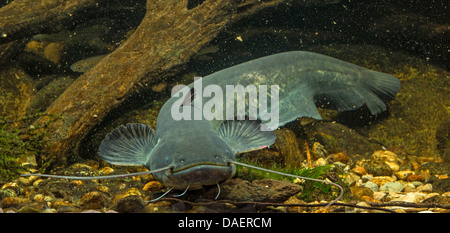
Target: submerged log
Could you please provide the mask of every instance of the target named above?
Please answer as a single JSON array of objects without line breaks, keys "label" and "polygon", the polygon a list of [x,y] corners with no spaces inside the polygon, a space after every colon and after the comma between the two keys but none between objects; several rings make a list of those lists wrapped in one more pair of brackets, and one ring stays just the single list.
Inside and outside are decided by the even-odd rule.
[{"label": "submerged log", "polygon": [[56,120],[46,115],[40,118],[33,125],[46,125],[47,139],[49,143],[41,160],[58,159],[72,152],[76,145],[91,128],[96,124],[109,112],[138,90],[139,86],[158,82],[175,74],[183,64],[206,44],[212,40],[226,25],[267,7],[274,6],[283,0],[261,1],[256,0],[248,1],[243,5],[240,1],[220,0],[212,0],[206,1],[192,9],[187,9],[187,0],[162,0],[156,1],[148,0],[146,15],[133,35],[121,46],[86,73],[81,76],[47,109],[46,114],[62,116]]},{"label": "submerged log", "polygon": [[54,32],[62,29],[62,25],[75,19],[79,16],[84,14],[88,11],[94,11],[102,0],[15,0],[0,9],[0,44],[30,36],[39,33],[43,33]]}]

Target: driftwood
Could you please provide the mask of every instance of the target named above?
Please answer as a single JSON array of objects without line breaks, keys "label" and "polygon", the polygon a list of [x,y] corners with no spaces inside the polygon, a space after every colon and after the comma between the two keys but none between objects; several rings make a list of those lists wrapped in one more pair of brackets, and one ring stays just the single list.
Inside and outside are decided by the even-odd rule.
[{"label": "driftwood", "polygon": [[86,14],[87,11],[94,11],[99,5],[100,0],[38,0],[34,1],[26,0],[14,0],[14,1],[0,9],[0,44],[19,39],[39,33],[52,32],[56,32],[63,24],[74,20],[81,14]]},{"label": "driftwood", "polygon": [[[225,0],[212,0],[206,1],[192,9],[187,9],[187,0],[147,0],[146,15],[135,32],[124,44],[109,55],[93,68],[78,78],[46,111],[45,115],[36,120],[35,125],[46,125],[45,130],[47,136],[43,138],[49,143],[40,159],[47,161],[51,159],[57,160],[74,151],[76,145],[90,129],[94,126],[109,112],[120,104],[128,97],[137,91],[139,87],[158,82],[175,74],[183,64],[206,44],[212,40],[226,25],[267,7],[275,6],[283,0],[262,1],[254,0],[245,2]],[[27,34],[22,31],[31,26],[21,23],[15,27],[8,26],[7,34],[12,37],[17,35],[16,39]],[[95,1],[79,0],[79,4],[87,4]],[[64,13],[66,8],[58,7],[60,13]],[[56,120],[48,115],[59,116]],[[17,0],[19,4],[26,0]],[[36,21],[30,24],[36,26]]]}]

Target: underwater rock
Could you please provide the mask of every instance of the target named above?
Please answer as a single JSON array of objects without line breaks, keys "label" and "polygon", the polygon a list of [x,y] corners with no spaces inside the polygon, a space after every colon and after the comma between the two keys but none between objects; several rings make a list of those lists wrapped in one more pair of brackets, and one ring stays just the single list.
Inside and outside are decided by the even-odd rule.
[{"label": "underwater rock", "polygon": [[434,182],[432,187],[432,191],[435,192],[441,193],[448,192],[450,191],[450,178],[445,178],[447,179],[441,179]]},{"label": "underwater rock", "polygon": [[302,190],[301,186],[286,182],[276,180],[266,179],[262,180],[258,180],[251,182],[237,178],[235,179],[231,179],[226,181],[221,184],[221,193],[219,197],[221,199],[227,199],[237,201],[270,201],[281,202],[286,200],[290,197],[294,195]]},{"label": "underwater rock", "polygon": [[371,179],[371,183],[372,182],[376,184],[380,187],[386,183],[389,182],[394,182],[396,179],[392,177],[388,176],[376,176]]},{"label": "underwater rock", "polygon": [[158,181],[151,181],[144,185],[145,186],[141,189],[144,191],[148,192],[152,192],[157,191],[165,187]]},{"label": "underwater rock", "polygon": [[374,160],[365,160],[367,161],[363,161],[361,165],[362,165],[369,175],[370,174],[371,174],[375,176],[391,176],[393,171],[392,170],[386,163]]},{"label": "underwater rock", "polygon": [[359,176],[362,176],[367,174],[367,171],[363,168],[365,167],[360,166],[356,166],[350,171],[352,172]]},{"label": "underwater rock", "polygon": [[387,182],[380,187],[380,191],[397,192],[402,192],[404,188],[404,186],[399,182]]},{"label": "underwater rock", "polygon": [[[287,207],[287,211],[290,213],[301,213],[305,211],[306,211],[306,209],[305,207],[297,206],[290,206],[292,207]],[[284,204],[305,204],[307,203],[303,201],[294,196],[293,196],[284,202]]]},{"label": "underwater rock", "polygon": [[65,45],[63,43],[53,42],[47,45],[44,50],[44,57],[55,64],[60,64],[61,62],[61,60],[64,54]]},{"label": "underwater rock", "polygon": [[442,162],[426,162],[428,163],[424,163],[420,166],[419,170],[428,170],[430,174],[434,175],[437,174],[448,174],[450,170],[450,163]]},{"label": "underwater rock", "polygon": [[376,160],[384,162],[391,162],[401,164],[403,161],[394,153],[390,151],[380,150],[373,152],[372,157],[375,161]]},{"label": "underwater rock", "polygon": [[16,207],[22,204],[31,202],[28,198],[18,197],[4,197],[0,202],[0,208],[7,208]]},{"label": "underwater rock", "polygon": [[408,175],[406,179],[406,180],[410,182],[417,181],[421,181],[421,182],[425,181],[425,178],[423,176],[414,174],[410,174],[412,175]]},{"label": "underwater rock", "polygon": [[264,179],[260,180],[256,180],[251,183],[258,185],[259,186],[266,187],[270,188],[273,192],[273,194],[265,200],[268,201],[280,202],[284,201],[290,197],[302,191],[303,189],[301,186],[288,182],[270,179]]},{"label": "underwater rock", "polygon": [[80,202],[80,204],[83,208],[88,209],[100,209],[106,207],[109,201],[109,198],[104,194],[100,192],[96,191],[92,191],[92,192],[87,193],[81,197]]},{"label": "underwater rock", "polygon": [[414,171],[406,170],[402,170],[404,171],[399,171],[395,173],[395,175],[398,179],[402,180],[406,180],[408,176],[415,174],[415,172]]},{"label": "underwater rock", "polygon": [[360,199],[361,199],[362,196],[366,196],[373,197],[374,191],[371,189],[367,187],[363,186],[354,186],[350,188],[351,192],[353,197]]},{"label": "underwater rock", "polygon": [[[366,187],[370,189],[374,192],[378,192],[379,191],[379,187],[376,183],[369,181],[365,183],[364,182],[364,187]],[[373,198],[373,195],[372,196]]]},{"label": "underwater rock", "polygon": [[[325,149],[328,153],[338,153],[343,151],[347,151],[346,155],[356,157],[352,159],[359,160],[363,158],[369,158],[373,151],[381,149],[380,145],[369,141],[368,138],[349,128],[341,124],[333,122],[317,121],[309,125],[304,126],[307,136],[308,134],[309,141],[316,141],[323,145]],[[355,155],[360,155],[361,157]]]},{"label": "underwater rock", "polygon": [[410,192],[412,193],[407,193],[404,195],[400,197],[396,198],[390,201],[399,201],[415,203],[419,203],[423,200],[424,200],[426,196],[427,195],[419,192]]},{"label": "underwater rock", "polygon": [[142,197],[135,195],[129,195],[125,197],[120,199],[112,208],[120,213],[134,213],[141,212],[145,205],[144,201],[143,201]]}]

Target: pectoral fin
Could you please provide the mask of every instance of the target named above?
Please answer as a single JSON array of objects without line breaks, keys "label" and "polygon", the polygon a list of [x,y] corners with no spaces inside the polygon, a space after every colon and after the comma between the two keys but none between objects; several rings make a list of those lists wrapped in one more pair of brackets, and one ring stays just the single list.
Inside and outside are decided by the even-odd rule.
[{"label": "pectoral fin", "polygon": [[110,132],[102,142],[99,148],[99,154],[106,162],[117,165],[144,165],[151,151],[156,144],[156,137],[152,128],[146,125],[137,123],[122,125]]},{"label": "pectoral fin", "polygon": [[273,144],[276,138],[275,134],[270,131],[261,131],[261,121],[257,120],[224,120],[219,126],[217,132],[220,137],[224,140],[233,151],[234,154],[255,150],[263,149]]}]

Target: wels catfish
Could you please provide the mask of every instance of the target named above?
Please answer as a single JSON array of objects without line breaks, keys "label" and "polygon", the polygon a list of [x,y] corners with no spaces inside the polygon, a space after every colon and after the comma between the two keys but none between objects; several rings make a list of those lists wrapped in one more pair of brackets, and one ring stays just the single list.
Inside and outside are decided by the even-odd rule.
[{"label": "wels catfish", "polygon": [[[321,120],[316,104],[326,102],[326,107],[342,111],[352,110],[365,105],[374,115],[386,110],[386,101],[393,99],[400,88],[400,81],[391,75],[366,69],[331,57],[310,52],[298,51],[291,51],[268,56],[249,61],[211,74],[174,93],[172,97],[164,104],[157,118],[156,130],[143,124],[135,123],[120,126],[107,135],[99,147],[99,155],[108,163],[119,165],[145,166],[150,170],[145,172],[120,175],[93,177],[82,177],[88,179],[111,178],[152,173],[157,180],[170,189],[190,190],[199,189],[206,185],[215,185],[234,176],[236,165],[248,166],[257,169],[274,172],[263,168],[255,167],[235,161],[235,156],[240,153],[268,147],[274,143],[276,136],[272,131],[300,117],[308,117]],[[269,105],[265,112],[251,112],[246,110],[243,118],[236,111],[231,114],[234,118],[208,119],[204,116],[194,119],[195,111],[212,104],[219,115],[229,107],[230,103],[218,103],[224,98],[216,98],[209,94],[201,94],[201,89],[196,88],[196,82],[202,82],[202,86],[211,86],[225,90],[229,85],[256,86],[266,85],[279,87],[278,98],[275,102],[267,101]],[[343,187],[328,181],[314,179],[277,172],[284,175],[323,182],[337,186],[341,191],[341,195],[330,204],[338,200],[343,194]],[[174,111],[178,113],[184,111],[189,118],[173,119]],[[268,119],[269,112],[274,110],[275,105],[279,113],[274,119]],[[261,101],[247,96],[245,100],[247,104]],[[41,175],[52,177],[80,179],[80,177],[71,177],[51,175]],[[261,89],[256,88],[257,93],[261,94]],[[273,92],[267,96],[273,97]]]}]

